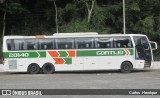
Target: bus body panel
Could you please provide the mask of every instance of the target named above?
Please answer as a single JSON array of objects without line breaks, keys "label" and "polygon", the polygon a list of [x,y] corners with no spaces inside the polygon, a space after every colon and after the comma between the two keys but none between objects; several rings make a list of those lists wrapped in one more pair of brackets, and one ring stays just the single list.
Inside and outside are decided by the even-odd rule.
[{"label": "bus body panel", "polygon": [[[104,53],[106,53],[106,51],[113,50],[113,51],[118,49],[106,49],[105,51],[103,50],[97,49],[99,50],[93,49],[95,50],[90,50],[90,51],[95,51],[96,56],[91,56],[87,54],[85,56],[81,56],[79,57],[77,53],[75,57],[69,57],[69,59],[73,60],[68,64],[63,64],[68,62],[67,61],[61,62],[60,60],[60,63],[55,61],[57,58],[61,60],[64,60],[68,58],[66,57],[53,57],[48,53],[50,52],[46,51],[46,57],[42,58],[37,58],[39,57],[33,58],[12,58],[6,59],[5,63],[5,71],[18,72],[26,72],[29,65],[33,63],[35,63],[39,65],[42,69],[42,66],[46,63],[52,63],[55,67],[55,71],[64,71],[81,70],[103,70],[116,69],[120,69],[122,63],[126,61],[131,63],[132,64],[134,69],[142,68],[144,67],[144,63],[143,60],[137,60],[137,62],[136,63],[134,59],[135,57],[134,53],[131,55],[127,55],[126,56],[124,52],[123,54],[125,55],[122,56],[117,56],[115,60],[115,56],[111,55],[112,56],[104,56]],[[16,69],[14,69],[15,67],[13,67],[8,63],[12,61],[16,61],[16,65]],[[17,54],[16,57],[18,54],[20,52],[11,52],[12,56],[13,55]],[[54,50],[55,53],[55,51],[63,52],[65,50]],[[43,51],[36,51],[36,53],[41,52]],[[29,52],[23,52],[20,53],[30,53]],[[54,51],[52,50],[48,50],[51,52]],[[87,51],[89,51],[89,50],[84,50],[84,52]],[[118,50],[122,50],[124,49],[120,49]],[[78,51],[80,50],[76,50],[74,51]],[[69,50],[68,50],[66,51],[71,51]],[[32,52],[33,54],[33,51]]]},{"label": "bus body panel", "polygon": [[[100,70],[121,69],[121,64],[126,61],[131,63],[133,65],[133,69],[140,69],[144,68],[145,60],[141,59],[136,59],[136,51],[136,46],[134,41],[133,36],[139,36],[146,37],[148,41],[148,39],[146,35],[138,34],[124,34],[126,35],[120,34],[110,35],[85,35],[75,36],[77,35],[71,36],[72,35],[66,36],[44,36],[44,39],[51,39],[72,38],[76,40],[76,39],[83,38],[95,38],[93,42],[94,44],[99,38],[103,38],[102,43],[106,36],[107,37],[111,38],[113,41],[113,45],[115,45],[111,47],[115,47],[116,42],[114,41],[112,37],[117,37],[115,38],[126,36],[131,38],[131,43],[132,41],[133,47],[131,48],[107,48],[99,49],[95,48],[87,49],[63,49],[43,50],[27,50],[9,51],[7,48],[7,40],[10,39],[35,39],[36,42],[41,39],[38,39],[34,36],[5,36],[3,41],[3,45],[4,65],[4,70],[7,72],[27,72],[27,70],[28,66],[32,63],[37,63],[42,69],[42,66],[46,63],[51,63],[55,66],[55,71],[60,71],[89,70]],[[57,42],[56,40],[53,44],[54,44],[58,43]],[[153,56],[151,56],[152,58],[151,59],[153,60]],[[6,58],[5,54],[6,55],[8,56]],[[151,48],[150,43],[149,46]],[[153,55],[152,53],[151,51],[151,55]],[[76,46],[75,42],[74,43]],[[98,46],[93,46],[96,47]],[[14,56],[16,57],[11,57]]]},{"label": "bus body panel", "polygon": [[[121,61],[128,61],[132,63],[133,64],[133,68],[136,69],[140,69],[144,68],[144,60],[136,60],[134,63],[133,57],[128,57],[124,58],[122,57],[118,57],[115,61],[115,57],[106,57],[108,58],[100,57],[87,57],[89,58],[85,57],[86,58],[82,57],[76,57],[78,58],[73,58],[73,63],[71,64],[54,64],[54,63],[53,59],[45,58],[47,59],[39,59],[37,62],[37,59],[33,59],[28,62],[25,62],[28,60],[25,58],[17,60],[15,59],[9,59],[12,60],[16,60],[17,62],[17,69],[9,69],[10,67],[8,63],[9,61],[8,59],[5,63],[4,70],[10,72],[27,72],[28,65],[29,65],[33,62],[38,64],[41,68],[43,65],[44,64],[48,62],[49,63],[53,63],[53,64],[55,67],[55,71],[66,71],[83,70],[109,70],[120,69],[120,65],[124,62]],[[121,59],[122,58],[124,59]]]}]

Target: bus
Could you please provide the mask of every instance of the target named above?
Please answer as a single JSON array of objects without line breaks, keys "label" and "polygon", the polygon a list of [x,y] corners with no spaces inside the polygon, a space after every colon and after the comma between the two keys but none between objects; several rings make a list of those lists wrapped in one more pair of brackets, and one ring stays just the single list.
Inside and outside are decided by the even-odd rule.
[{"label": "bus", "polygon": [[55,34],[48,36],[43,35],[31,36],[5,36],[3,40],[3,44],[4,70],[7,72],[27,72],[32,74],[36,74],[42,72],[46,74],[50,74],[56,71],[74,71],[109,70],[120,70],[121,72],[128,73],[135,69],[144,69],[146,65],[150,67],[153,61],[153,55],[152,50],[157,49],[157,43],[155,42],[149,41],[147,36],[142,34],[118,34],[100,35],[94,32],[86,33],[63,33]]}]

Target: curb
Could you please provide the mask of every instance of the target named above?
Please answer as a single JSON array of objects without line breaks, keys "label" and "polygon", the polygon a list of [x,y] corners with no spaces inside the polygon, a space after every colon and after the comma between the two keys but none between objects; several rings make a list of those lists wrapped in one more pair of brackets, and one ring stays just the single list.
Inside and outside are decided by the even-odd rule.
[{"label": "curb", "polygon": [[160,69],[160,61],[154,61],[156,62],[152,62],[152,64],[150,68],[151,69]]}]

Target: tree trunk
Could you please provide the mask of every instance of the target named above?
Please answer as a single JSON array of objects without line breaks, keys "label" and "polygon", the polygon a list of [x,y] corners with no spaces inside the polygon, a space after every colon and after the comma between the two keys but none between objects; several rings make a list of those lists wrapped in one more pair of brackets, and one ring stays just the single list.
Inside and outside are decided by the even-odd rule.
[{"label": "tree trunk", "polygon": [[2,38],[3,38],[5,34],[6,26],[6,11],[4,11],[3,21],[3,25]]},{"label": "tree trunk", "polygon": [[89,23],[91,19],[91,15],[94,7],[95,1],[96,0],[92,0],[91,7],[90,9],[88,5],[87,4],[88,13],[88,17],[87,22]]},{"label": "tree trunk", "polygon": [[58,33],[59,32],[58,27],[58,20],[57,15],[58,17],[57,11],[57,7],[55,1],[56,0],[54,0],[54,4],[56,15],[55,19],[56,27],[56,33]]}]

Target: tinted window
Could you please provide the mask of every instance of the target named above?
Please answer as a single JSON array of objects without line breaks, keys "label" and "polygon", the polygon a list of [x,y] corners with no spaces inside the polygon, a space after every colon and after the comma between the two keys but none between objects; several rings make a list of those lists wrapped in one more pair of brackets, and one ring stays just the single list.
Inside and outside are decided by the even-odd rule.
[{"label": "tinted window", "polygon": [[[11,40],[9,38],[6,42],[7,44],[7,49],[10,50],[11,50]],[[13,50],[13,49],[12,48],[12,50]]]},{"label": "tinted window", "polygon": [[39,49],[44,50],[49,49],[53,49],[54,48],[53,45],[54,47],[53,40],[51,39],[39,39]]},{"label": "tinted window", "polygon": [[79,49],[85,49],[90,48],[94,48],[94,39],[92,38],[76,38],[75,40],[76,44],[76,48]]},{"label": "tinted window", "polygon": [[113,39],[111,38],[99,38],[95,39],[95,47],[98,48],[112,48],[113,46]]},{"label": "tinted window", "polygon": [[23,40],[17,39],[15,41],[14,39],[15,50],[23,50],[23,46],[24,44]]},{"label": "tinted window", "polygon": [[132,48],[133,47],[132,42],[130,37],[114,37],[113,41],[114,39],[114,47],[117,48]]},{"label": "tinted window", "polygon": [[132,37],[134,38],[135,45],[137,45],[148,44],[148,41],[146,37],[142,36],[136,36]]},{"label": "tinted window", "polygon": [[60,39],[55,39],[56,47],[56,49],[73,49],[74,47],[74,39],[70,38],[58,38]]},{"label": "tinted window", "polygon": [[24,50],[36,50],[37,48],[37,43],[36,39],[25,39],[24,42],[24,47],[23,45]]},{"label": "tinted window", "polygon": [[16,40],[12,39],[8,39],[7,42],[7,46],[8,50],[13,50],[11,51],[18,50],[23,50],[23,44],[24,46],[23,40],[15,39]]}]

